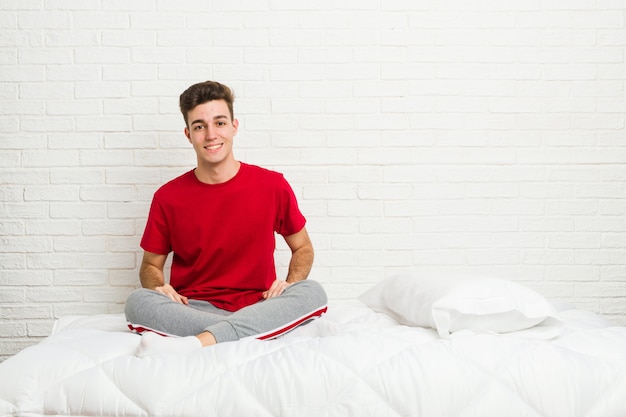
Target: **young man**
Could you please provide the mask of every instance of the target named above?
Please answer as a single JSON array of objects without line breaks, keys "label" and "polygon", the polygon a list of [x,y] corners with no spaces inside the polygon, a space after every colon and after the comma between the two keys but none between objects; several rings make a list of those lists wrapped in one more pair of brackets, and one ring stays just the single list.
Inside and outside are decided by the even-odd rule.
[{"label": "young man", "polygon": [[[237,161],[233,153],[233,141],[239,125],[233,114],[234,96],[228,87],[216,82],[208,81],[193,85],[180,95],[180,106],[186,125],[184,132],[197,154],[197,167],[164,185],[155,193],[141,244],[144,252],[140,273],[142,288],[135,290],[128,298],[125,310],[130,329],[143,334],[136,355],[144,356],[162,352],[187,352],[217,343],[249,337],[267,339],[279,336],[299,325],[318,317],[326,311],[327,297],[322,287],[315,281],[306,280],[312,266],[314,251],[293,191],[281,174]],[[292,252],[286,280],[277,279],[274,261],[275,233],[281,234]],[[169,284],[165,282],[164,266],[170,251],[173,255]]]}]

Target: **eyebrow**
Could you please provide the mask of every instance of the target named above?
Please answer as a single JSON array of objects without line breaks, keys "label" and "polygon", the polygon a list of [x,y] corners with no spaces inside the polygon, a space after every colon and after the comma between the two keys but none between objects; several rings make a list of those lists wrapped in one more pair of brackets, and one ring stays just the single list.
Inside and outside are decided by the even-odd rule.
[{"label": "eyebrow", "polygon": [[[217,115],[213,117],[213,120],[225,119],[229,120],[229,117],[226,115]],[[193,125],[197,123],[202,123],[206,122],[202,119],[198,119],[191,122],[190,125]]]}]

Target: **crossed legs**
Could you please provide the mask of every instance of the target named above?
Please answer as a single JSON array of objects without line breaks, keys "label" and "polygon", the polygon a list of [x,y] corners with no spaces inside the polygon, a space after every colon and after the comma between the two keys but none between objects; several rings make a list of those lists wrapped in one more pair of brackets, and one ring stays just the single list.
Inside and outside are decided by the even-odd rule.
[{"label": "crossed legs", "polygon": [[[315,281],[307,280],[290,285],[280,296],[259,302],[233,313],[219,309],[207,302],[198,300],[189,300],[189,305],[178,304],[158,292],[147,289],[139,289],[131,293],[127,301],[125,312],[131,329],[139,333],[145,333],[136,354],[143,356],[163,351],[178,352],[182,353],[219,342],[233,341],[249,337],[260,339],[269,339],[277,337],[310,320],[318,317],[326,311],[327,297],[321,285]],[[158,335],[169,336],[180,336],[181,338],[164,338]]]}]

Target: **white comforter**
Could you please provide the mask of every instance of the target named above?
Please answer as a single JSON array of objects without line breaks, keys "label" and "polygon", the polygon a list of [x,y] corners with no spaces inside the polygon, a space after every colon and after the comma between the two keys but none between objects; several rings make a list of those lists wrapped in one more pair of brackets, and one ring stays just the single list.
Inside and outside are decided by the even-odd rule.
[{"label": "white comforter", "polygon": [[626,417],[626,328],[609,326],[590,313],[567,311],[560,313],[566,327],[557,338],[547,340],[522,334],[502,335],[463,333],[441,340],[435,330],[402,326],[387,316],[360,305],[332,306],[324,317],[277,340],[267,341],[248,340],[222,344],[185,356],[166,354],[137,359],[133,354],[140,337],[127,331],[122,316],[114,315],[62,319],[51,337],[0,364],[0,416],[7,416],[315,416],[413,416],[514,417],[518,416],[607,417]]}]

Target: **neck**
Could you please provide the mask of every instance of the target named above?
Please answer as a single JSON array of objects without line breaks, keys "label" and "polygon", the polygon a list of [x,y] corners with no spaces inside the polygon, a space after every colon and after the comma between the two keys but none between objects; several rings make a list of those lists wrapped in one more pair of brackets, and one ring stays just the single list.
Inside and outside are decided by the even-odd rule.
[{"label": "neck", "polygon": [[240,162],[233,159],[230,163],[222,166],[213,166],[209,167],[200,165],[194,170],[197,179],[203,183],[210,184],[220,184],[228,181],[234,177],[238,172],[240,168]]}]

